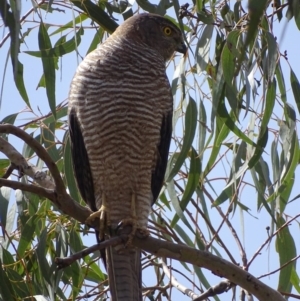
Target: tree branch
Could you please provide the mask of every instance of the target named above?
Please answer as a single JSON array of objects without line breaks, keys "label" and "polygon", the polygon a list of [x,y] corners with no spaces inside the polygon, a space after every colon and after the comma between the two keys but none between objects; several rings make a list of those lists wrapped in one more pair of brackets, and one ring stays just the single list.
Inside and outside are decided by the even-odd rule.
[{"label": "tree branch", "polygon": [[188,296],[193,300],[197,298],[199,296],[196,294],[190,289],[186,287],[180,283],[178,281],[172,274],[166,263],[165,258],[162,258],[161,262],[163,270],[166,275],[170,280],[172,286],[178,289],[179,291]]},{"label": "tree branch", "polygon": [[[37,141],[30,135],[21,129],[15,126],[8,124],[1,124],[0,127],[0,133],[12,134],[23,140],[26,143],[35,151],[39,158],[43,160],[47,166],[54,180],[56,189],[61,192],[66,190],[65,189],[64,184],[62,179],[61,178],[59,171],[56,165],[52,160],[50,156],[45,150],[39,142]],[[15,164],[19,166],[19,162]],[[26,164],[27,166],[27,161]]]},{"label": "tree branch", "polygon": [[[0,124],[0,133],[12,134],[23,140],[26,143],[35,151],[38,157],[44,161],[50,172],[53,178],[55,185],[48,185],[55,188],[51,191],[41,187],[36,186],[3,179],[0,180],[0,185],[10,187],[13,189],[19,189],[37,194],[41,196],[46,197],[54,203],[63,213],[72,217],[81,223],[85,223],[85,220],[89,217],[92,212],[89,208],[81,206],[80,204],[74,201],[66,191],[64,184],[59,171],[56,165],[52,160],[50,156],[44,148],[30,135],[21,129],[9,124]],[[51,180],[50,178],[43,179],[42,173],[34,167],[28,165],[26,159],[13,148],[6,140],[2,139],[0,142],[0,150],[4,152],[15,165],[22,169],[24,173],[32,177],[36,182],[49,184]],[[99,227],[99,223],[98,219],[95,219],[90,226],[95,228]]]},{"label": "tree branch", "polygon": [[[56,257],[55,259],[58,269],[61,269],[66,267],[73,263],[73,262],[86,256],[94,252],[99,250],[104,249],[110,246],[115,246],[120,244],[123,242],[124,244],[124,237],[122,236],[117,236],[104,241],[104,242],[99,243],[92,246],[84,249],[79,252],[75,253],[70,256],[64,258]],[[126,236],[125,239],[127,238]]]},{"label": "tree branch", "polygon": [[51,178],[44,172],[27,162],[27,160],[8,142],[4,139],[0,137],[0,151],[3,152],[14,165],[20,169],[18,170],[29,176],[35,181],[42,187],[49,189],[55,189],[55,185]]},{"label": "tree branch", "polygon": [[[225,260],[210,253],[194,249],[181,244],[177,244],[170,242],[159,240],[151,237],[141,238],[136,235],[133,240],[132,244],[141,249],[159,257],[167,257],[208,269],[218,276],[223,277],[235,284],[240,286],[247,291],[262,301],[268,300],[277,301],[283,301],[285,300],[280,293],[272,289],[241,268]],[[67,193],[58,169],[45,149],[31,136],[22,130],[13,125],[0,125],[0,133],[12,134],[18,137],[28,144],[45,163],[53,177],[56,190],[46,189],[38,186],[21,183],[4,179],[0,179],[0,185],[32,192],[47,198],[51,200],[54,204],[66,214],[84,224],[92,212],[87,208],[82,206],[73,200]],[[11,146],[6,144],[2,147],[13,163],[28,170],[28,165],[25,159]],[[120,238],[127,241],[128,235],[122,233],[121,236],[116,238],[116,244],[120,243]],[[90,226],[95,228],[99,227],[99,220],[95,219]],[[82,253],[86,253],[86,249]]]},{"label": "tree branch", "polygon": [[181,244],[173,244],[175,243],[159,240],[151,237],[141,238],[135,236],[133,240],[133,245],[145,251],[160,257],[167,257],[187,263],[189,263],[210,270],[214,274],[227,279],[233,283],[242,287],[261,301],[269,300],[276,301],[286,301],[281,294],[261,282],[248,272],[237,266],[217,256],[211,254],[211,253],[194,249]]},{"label": "tree branch", "polygon": [[[197,250],[183,245],[157,239],[149,236],[145,238],[143,237],[137,232],[133,239],[132,244],[140,249],[155,255],[158,257],[166,257],[195,265],[209,270],[215,275],[226,278],[233,284],[238,285],[260,300],[285,301],[282,295],[278,292],[269,287],[257,279],[252,275],[238,266],[227,261],[208,252]],[[73,255],[67,258],[57,258],[56,261],[60,268],[67,266],[76,260],[85,256],[97,250],[103,249],[108,246],[121,244],[127,241],[129,236],[123,233],[119,236],[108,240],[104,243],[97,244]],[[220,290],[224,290],[229,287],[229,283],[225,280],[218,285],[214,287],[214,294],[220,293]],[[190,297],[197,297],[194,295],[190,295],[191,291],[185,291]]]},{"label": "tree branch", "polygon": [[0,178],[0,187],[2,186],[9,187],[15,190],[18,189],[29,192],[34,193],[42,197],[46,197],[47,198],[53,202],[55,202],[55,194],[53,190],[46,189],[42,187],[37,186],[19,182],[15,181],[8,180],[6,179]]}]

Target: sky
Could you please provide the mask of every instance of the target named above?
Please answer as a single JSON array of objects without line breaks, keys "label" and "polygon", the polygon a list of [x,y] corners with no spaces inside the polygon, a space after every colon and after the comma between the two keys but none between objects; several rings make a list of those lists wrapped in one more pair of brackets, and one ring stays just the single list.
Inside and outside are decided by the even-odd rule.
[{"label": "sky", "polygon": [[[29,17],[22,28],[35,28],[26,39],[26,45],[22,45],[19,57],[24,66],[24,74],[25,84],[34,113],[24,113],[20,114],[16,123],[18,125],[24,124],[33,118],[50,112],[44,88],[36,89],[42,73],[42,66],[40,60],[23,52],[27,50],[38,50],[38,44],[37,35],[39,23],[38,16]],[[270,218],[266,213],[258,212],[254,200],[257,196],[246,186],[244,193],[249,199],[247,203],[251,209],[251,215],[240,212],[230,219],[239,235],[243,238],[243,242],[249,258],[251,257],[267,237],[266,226],[270,225]],[[14,85],[10,59],[7,63],[9,45],[8,40],[0,50],[0,85],[3,81],[2,102],[0,112],[0,120],[11,113],[27,111],[25,105]],[[86,22],[89,29],[85,29],[85,34],[79,48],[80,56],[74,53],[65,56],[59,61],[60,69],[56,75],[56,97],[57,103],[66,102],[70,83],[78,64],[85,55],[96,30]],[[277,39],[282,53],[287,50],[288,60],[298,78],[300,78],[299,57],[298,41],[300,37],[300,33],[296,27],[294,21],[288,23],[284,20],[274,27],[274,32],[279,33]],[[264,274],[278,267],[278,258],[274,251],[274,240],[270,247],[264,249],[249,271],[256,276]],[[72,14],[66,8],[65,12],[44,15],[44,21],[53,25],[52,32],[58,24],[64,24],[72,20]],[[229,231],[222,228],[221,234],[231,248],[233,254],[240,263],[240,254]],[[227,170],[218,167],[210,177],[212,185],[217,177],[228,177]],[[278,274],[261,279],[266,284],[276,288]],[[290,91],[289,76],[289,65],[282,60],[282,67],[286,76],[286,85]],[[218,284],[220,280],[208,271],[204,273],[210,280],[212,285]],[[292,216],[299,211],[296,200],[289,208],[287,212]],[[31,7],[31,1],[22,1],[22,17]],[[17,139],[10,138],[10,142],[18,149],[22,150],[23,144]],[[230,292],[219,297],[223,301],[231,300],[232,296]],[[221,223],[220,217],[216,214],[212,213],[216,227]],[[189,298],[178,293],[174,292],[174,296],[180,300],[189,300]],[[288,101],[296,108],[291,91],[288,92]],[[294,222],[290,227],[290,232],[297,233],[298,227]],[[7,32],[2,26],[0,30],[0,42]],[[167,73],[171,82],[173,75],[173,70],[171,65]],[[85,243],[90,245],[94,243],[93,237],[85,239]],[[190,288],[189,284],[182,277],[178,276],[179,280]],[[151,276],[147,275],[143,278],[147,283],[151,283]],[[205,229],[204,221],[199,220],[200,228]],[[298,252],[300,248],[299,240],[295,239]],[[191,52],[189,56],[190,62],[195,61]],[[53,42],[58,39],[59,35],[53,36]],[[292,197],[300,193],[295,190],[292,194]],[[174,264],[178,269],[182,269],[180,264]],[[224,187],[216,187],[217,192]],[[299,176],[299,171],[297,171],[296,180]],[[72,32],[67,38],[73,37]],[[247,126],[246,122],[240,126]],[[170,15],[175,14],[171,10]],[[226,205],[222,208],[226,211]],[[177,133],[179,137],[182,133]]]}]

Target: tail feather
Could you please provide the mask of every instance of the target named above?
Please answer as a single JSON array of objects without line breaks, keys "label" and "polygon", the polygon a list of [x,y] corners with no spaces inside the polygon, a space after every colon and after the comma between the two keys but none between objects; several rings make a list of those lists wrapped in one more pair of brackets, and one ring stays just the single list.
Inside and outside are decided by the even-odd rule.
[{"label": "tail feather", "polygon": [[106,251],[107,266],[111,297],[111,301],[142,301],[142,294],[141,271],[141,251],[137,249],[123,249],[118,252],[115,247],[109,247]]}]

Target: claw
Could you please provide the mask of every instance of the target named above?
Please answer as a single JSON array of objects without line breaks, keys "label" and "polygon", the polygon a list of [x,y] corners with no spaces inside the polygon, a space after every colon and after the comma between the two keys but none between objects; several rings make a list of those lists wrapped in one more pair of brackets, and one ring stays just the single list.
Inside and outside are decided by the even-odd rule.
[{"label": "claw", "polygon": [[99,239],[102,241],[104,238],[106,227],[110,225],[110,214],[109,209],[106,205],[106,199],[104,194],[102,197],[102,204],[101,208],[97,211],[92,213],[86,220],[85,223],[88,224],[92,221],[97,218],[99,218],[100,222],[99,231]]}]

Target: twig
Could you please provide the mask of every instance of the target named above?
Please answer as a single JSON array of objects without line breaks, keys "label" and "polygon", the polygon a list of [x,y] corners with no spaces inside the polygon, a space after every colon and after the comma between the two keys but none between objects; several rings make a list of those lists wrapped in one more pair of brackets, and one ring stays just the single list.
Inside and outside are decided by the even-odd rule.
[{"label": "twig", "polygon": [[290,293],[280,291],[280,293],[288,297],[293,298],[300,300],[300,295],[298,295]]},{"label": "twig", "polygon": [[207,299],[208,297],[212,297],[216,295],[221,294],[228,291],[231,287],[233,285],[230,281],[226,280],[223,280],[218,284],[214,286],[209,288],[206,292],[203,293],[193,301],[202,301]]},{"label": "twig", "polygon": [[86,248],[79,252],[75,253],[68,257],[62,258],[57,257],[55,260],[58,269],[60,269],[64,268],[68,266],[77,260],[82,258],[88,255],[93,252],[106,248],[110,246],[115,246],[120,244],[124,242],[123,238],[122,236],[118,236],[116,237],[110,238],[109,240],[105,240],[105,241],[94,245],[90,247]]},{"label": "twig", "polygon": [[258,277],[257,279],[260,279],[264,277],[269,276],[276,273],[280,271],[288,265],[295,261],[299,258],[300,258],[300,255],[299,255],[295,257],[290,260],[281,266],[277,269],[273,270],[273,271],[266,274],[264,274]]},{"label": "twig", "polygon": [[260,253],[262,249],[263,249],[265,245],[269,243],[269,241],[281,231],[284,227],[288,226],[291,222],[300,217],[300,214],[297,215],[289,220],[278,229],[270,236],[266,239],[266,240],[259,248],[254,254],[252,258],[249,261],[246,268],[247,270],[251,264],[254,260]]},{"label": "twig", "polygon": [[167,266],[166,261],[165,263],[165,258],[162,258],[161,261],[162,266],[163,270],[166,275],[170,280],[172,286],[178,289],[179,291],[188,296],[193,300],[199,296],[196,294],[190,289],[186,287],[180,283],[178,281],[171,273],[171,272]]}]

